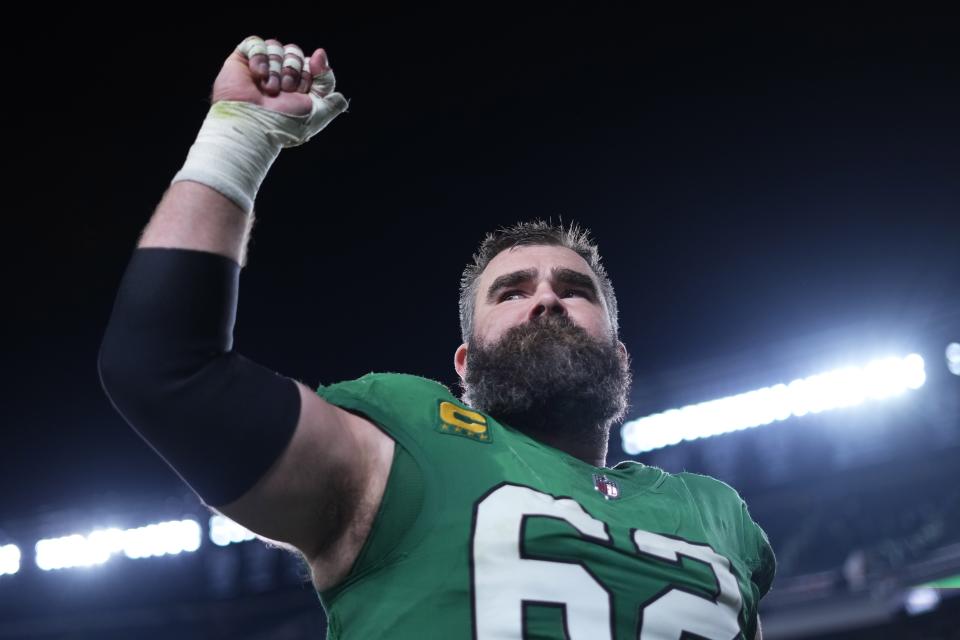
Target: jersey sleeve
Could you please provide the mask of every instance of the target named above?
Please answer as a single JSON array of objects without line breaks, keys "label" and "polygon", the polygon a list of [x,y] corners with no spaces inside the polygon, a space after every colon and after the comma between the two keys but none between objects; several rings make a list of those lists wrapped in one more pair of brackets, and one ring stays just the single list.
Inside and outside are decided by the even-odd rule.
[{"label": "jersey sleeve", "polygon": [[744,632],[748,638],[753,638],[757,627],[758,607],[760,599],[769,591],[775,572],[775,557],[767,536],[762,529],[752,518],[745,502],[736,490],[727,484],[712,477],[686,472],[675,474],[681,478],[690,491],[691,498],[708,533],[708,537],[718,552],[727,556],[737,568],[741,581],[741,590],[745,600],[746,615]]},{"label": "jersey sleeve", "polygon": [[755,588],[758,600],[769,591],[775,574],[776,566],[775,556],[766,533],[752,518],[746,503],[734,488],[720,480],[707,476],[684,472],[677,475],[683,478],[705,522],[714,529],[725,530],[729,527],[735,533],[733,539],[725,541],[736,554],[743,559],[744,564],[749,571],[749,577]]},{"label": "jersey sleeve", "polygon": [[319,387],[316,393],[329,402],[346,410],[365,416],[392,438],[408,449],[418,449],[435,421],[438,403],[445,401],[457,402],[447,387],[436,381],[412,375],[395,373],[370,373],[357,379]]},{"label": "jersey sleeve", "polygon": [[743,527],[748,547],[753,550],[753,571],[751,575],[751,581],[757,586],[759,597],[763,598],[770,589],[776,572],[776,562],[775,555],[766,533],[753,519],[745,502],[741,500]]}]

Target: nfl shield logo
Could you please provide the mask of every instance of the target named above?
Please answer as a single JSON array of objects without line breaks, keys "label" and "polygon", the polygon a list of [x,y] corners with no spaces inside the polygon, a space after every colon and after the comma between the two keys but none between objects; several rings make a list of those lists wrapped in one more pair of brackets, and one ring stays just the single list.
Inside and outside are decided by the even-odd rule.
[{"label": "nfl shield logo", "polygon": [[604,475],[594,474],[593,476],[595,489],[602,493],[607,499],[616,499],[619,495],[619,490],[615,482]]}]

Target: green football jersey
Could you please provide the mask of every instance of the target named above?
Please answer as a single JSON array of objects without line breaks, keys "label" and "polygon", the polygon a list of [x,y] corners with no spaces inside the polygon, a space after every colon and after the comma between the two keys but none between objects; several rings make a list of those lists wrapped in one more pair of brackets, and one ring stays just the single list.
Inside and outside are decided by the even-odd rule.
[{"label": "green football jersey", "polygon": [[396,441],[394,460],[383,499],[367,541],[344,582],[319,594],[329,619],[329,639],[428,638],[493,640],[547,638],[579,640],[678,640],[682,637],[754,640],[758,601],[770,587],[776,562],[766,537],[735,490],[720,481],[690,473],[672,474],[631,461],[600,469],[537,441],[483,413],[466,407],[440,383],[407,374],[370,374],[356,380],[318,388],[318,394],[332,404],[365,416]]}]

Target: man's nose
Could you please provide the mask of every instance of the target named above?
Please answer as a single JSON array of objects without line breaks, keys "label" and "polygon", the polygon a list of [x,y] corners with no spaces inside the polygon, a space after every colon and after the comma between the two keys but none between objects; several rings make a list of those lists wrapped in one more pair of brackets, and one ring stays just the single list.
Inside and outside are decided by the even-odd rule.
[{"label": "man's nose", "polygon": [[530,320],[546,315],[562,315],[567,312],[556,292],[551,287],[544,287],[538,290],[534,298],[534,303],[530,310],[529,317]]}]

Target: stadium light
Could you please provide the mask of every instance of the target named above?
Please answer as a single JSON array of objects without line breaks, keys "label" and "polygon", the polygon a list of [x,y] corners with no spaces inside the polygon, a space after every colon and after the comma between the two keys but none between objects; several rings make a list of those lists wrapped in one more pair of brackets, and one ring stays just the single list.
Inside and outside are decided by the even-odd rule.
[{"label": "stadium light", "polygon": [[952,342],[947,347],[945,353],[948,369],[952,374],[960,376],[960,343]]},{"label": "stadium light", "polygon": [[926,377],[923,357],[914,353],[902,358],[891,357],[874,360],[862,367],[848,367],[736,395],[674,409],[626,422],[621,429],[622,444],[626,453],[633,454],[654,450],[681,442],[764,425],[779,421],[839,408],[855,406],[869,400],[877,400],[896,396],[909,389],[918,389],[924,384]]},{"label": "stadium light", "polygon": [[75,567],[89,567],[105,563],[114,554],[121,553],[132,559],[192,552],[199,548],[202,536],[200,526],[194,519],[163,522],[132,529],[123,530],[115,528],[96,530],[85,536],[77,534],[58,538],[39,540],[35,546],[37,567],[45,571]]},{"label": "stadium light", "polygon": [[8,544],[0,547],[0,576],[5,575],[14,575],[20,570],[21,551],[15,544]]},{"label": "stadium light", "polygon": [[917,587],[910,590],[906,595],[904,603],[905,609],[908,614],[912,616],[918,615],[935,610],[941,601],[940,595],[935,589],[927,587]]},{"label": "stadium light", "polygon": [[255,539],[255,535],[252,532],[226,517],[222,515],[217,514],[210,517],[209,524],[209,539],[217,546],[223,547],[233,543],[238,543]]}]

